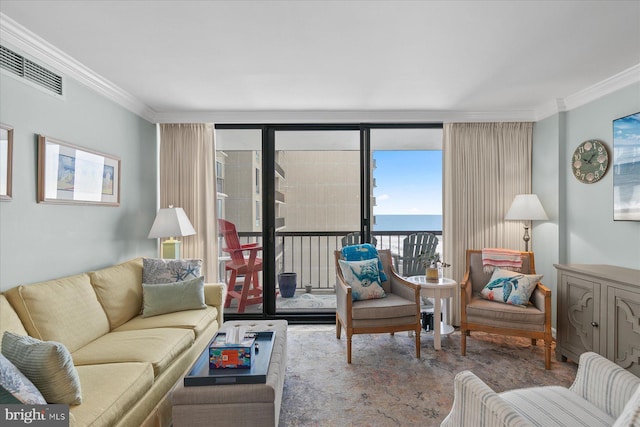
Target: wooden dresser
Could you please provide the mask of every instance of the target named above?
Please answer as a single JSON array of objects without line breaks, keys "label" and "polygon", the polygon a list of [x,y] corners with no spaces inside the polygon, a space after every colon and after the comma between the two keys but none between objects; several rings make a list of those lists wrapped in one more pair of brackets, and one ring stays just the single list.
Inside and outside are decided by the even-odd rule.
[{"label": "wooden dresser", "polygon": [[558,272],[557,331],[556,358],[560,361],[572,360],[577,362],[583,352],[592,351],[600,354],[640,377],[640,270],[607,265],[581,264],[553,264]]}]

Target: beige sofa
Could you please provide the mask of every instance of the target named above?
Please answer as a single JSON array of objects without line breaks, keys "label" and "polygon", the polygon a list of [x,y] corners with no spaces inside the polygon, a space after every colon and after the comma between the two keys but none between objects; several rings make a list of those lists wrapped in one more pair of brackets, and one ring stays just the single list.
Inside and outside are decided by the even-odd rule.
[{"label": "beige sofa", "polygon": [[169,426],[171,422],[170,392],[206,346],[223,321],[224,288],[222,284],[205,284],[205,308],[171,313],[144,318],[140,315],[142,304],[142,257],[100,270],[10,289],[0,296],[0,337],[5,331],[32,336],[40,340],[60,342],[70,351],[80,379],[83,403],[70,407],[71,426],[163,426]]}]

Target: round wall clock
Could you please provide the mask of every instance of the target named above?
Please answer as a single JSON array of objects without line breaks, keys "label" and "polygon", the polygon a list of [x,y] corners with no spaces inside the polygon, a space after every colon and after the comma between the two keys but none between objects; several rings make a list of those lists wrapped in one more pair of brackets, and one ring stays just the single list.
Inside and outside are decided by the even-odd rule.
[{"label": "round wall clock", "polygon": [[597,140],[587,140],[580,144],[574,152],[571,162],[573,174],[580,182],[587,183],[594,183],[601,179],[605,174],[608,168],[609,160],[608,152],[604,142]]}]

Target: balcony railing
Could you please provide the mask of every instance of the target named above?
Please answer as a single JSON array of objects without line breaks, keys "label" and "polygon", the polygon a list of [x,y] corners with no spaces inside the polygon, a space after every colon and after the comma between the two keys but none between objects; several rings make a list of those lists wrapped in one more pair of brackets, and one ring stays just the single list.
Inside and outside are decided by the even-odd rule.
[{"label": "balcony railing", "polygon": [[[333,291],[335,283],[334,251],[342,248],[341,240],[348,232],[342,231],[338,232],[277,232],[276,237],[276,248],[277,252],[276,263],[276,272],[297,272],[297,289],[305,289],[305,285],[311,285],[313,290],[322,291]],[[373,236],[377,239],[377,249],[390,249],[392,253],[402,256],[402,248],[404,239],[410,234],[424,231],[388,231],[384,232],[374,232]],[[251,232],[239,232],[241,243],[262,242],[261,233]],[[439,240],[437,251],[441,253],[442,231],[428,231],[438,236]],[[221,241],[220,247],[224,246]],[[223,251],[221,256],[226,255]]]}]

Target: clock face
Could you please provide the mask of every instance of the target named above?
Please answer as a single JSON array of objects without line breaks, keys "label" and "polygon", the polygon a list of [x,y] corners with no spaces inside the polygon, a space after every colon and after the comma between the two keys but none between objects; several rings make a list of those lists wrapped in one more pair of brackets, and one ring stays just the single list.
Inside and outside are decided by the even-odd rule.
[{"label": "clock face", "polygon": [[594,183],[601,179],[605,174],[607,170],[609,161],[607,149],[603,142],[596,140],[589,140],[580,144],[574,152],[571,162],[573,174],[578,180],[584,183]]}]

